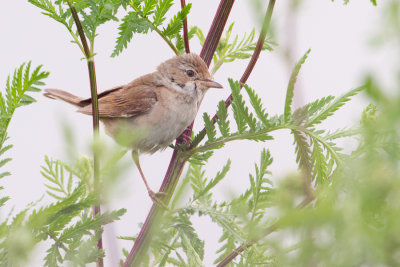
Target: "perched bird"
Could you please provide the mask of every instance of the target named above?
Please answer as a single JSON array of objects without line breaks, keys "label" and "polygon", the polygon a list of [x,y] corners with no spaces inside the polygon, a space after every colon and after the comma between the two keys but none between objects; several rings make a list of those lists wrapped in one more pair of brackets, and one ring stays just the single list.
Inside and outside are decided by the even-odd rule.
[{"label": "perched bird", "polygon": [[[137,166],[149,194],[153,201],[158,201],[156,195],[150,188],[140,166],[138,154],[143,153],[151,153],[167,147],[188,127],[195,118],[198,109],[198,105],[208,88],[223,88],[220,84],[212,80],[206,64],[197,54],[184,54],[172,58],[160,64],[155,72],[140,77],[125,85],[115,87],[98,94],[98,102],[99,116],[105,127],[106,133],[124,145],[132,148],[132,156]],[[92,105],[91,98],[82,98],[71,94],[65,91],[56,89],[46,89],[44,95],[50,98],[61,100],[79,107],[78,112],[92,116]],[[118,136],[122,133],[135,136],[132,140],[121,140]]]}]

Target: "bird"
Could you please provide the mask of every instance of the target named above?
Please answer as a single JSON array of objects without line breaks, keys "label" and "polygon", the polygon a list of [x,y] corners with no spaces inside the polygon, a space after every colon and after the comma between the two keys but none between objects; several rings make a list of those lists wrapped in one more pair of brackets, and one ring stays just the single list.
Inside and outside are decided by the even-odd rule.
[{"label": "bird", "polygon": [[[150,187],[140,165],[139,154],[147,153],[152,154],[157,151],[167,148],[173,141],[179,137],[194,120],[198,111],[198,107],[206,92],[210,88],[223,88],[222,85],[211,79],[207,65],[199,55],[192,53],[188,53],[173,57],[161,63],[154,72],[139,77],[124,85],[114,87],[98,94],[98,108],[100,121],[104,124],[105,132],[120,144],[132,150],[132,157],[136,165],[150,197],[156,203],[161,203],[157,194]],[[49,98],[61,100],[78,107],[78,112],[88,115],[92,115],[92,99],[79,97],[65,91],[57,89],[46,89],[44,95]]]}]

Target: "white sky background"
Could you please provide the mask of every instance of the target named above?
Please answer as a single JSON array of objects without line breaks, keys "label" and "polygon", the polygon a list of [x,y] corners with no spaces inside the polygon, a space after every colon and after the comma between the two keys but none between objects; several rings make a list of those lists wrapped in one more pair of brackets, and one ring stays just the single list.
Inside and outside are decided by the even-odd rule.
[{"label": "white sky background", "polygon": [[[378,17],[381,7],[373,7],[368,0],[353,0],[346,7],[338,0],[333,3],[329,0],[310,0],[304,2],[291,27],[288,18],[287,1],[277,1],[273,16],[273,22],[276,30],[274,39],[279,45],[274,52],[263,52],[247,84],[259,93],[268,112],[272,115],[283,112],[285,92],[293,62],[288,63],[283,57],[284,48],[291,46],[292,60],[297,61],[309,47],[313,50],[300,73],[296,96],[296,105],[301,105],[327,95],[339,95],[362,84],[362,78],[367,70],[378,70],[380,75],[385,78],[385,70],[390,60],[390,51],[371,50],[367,43],[373,30],[377,29]],[[78,152],[84,154],[89,154],[88,145],[91,139],[92,122],[90,117],[74,112],[75,108],[64,103],[49,100],[40,94],[35,94],[38,103],[17,110],[9,129],[9,142],[15,146],[8,154],[14,160],[3,168],[11,171],[13,175],[2,180],[1,184],[5,186],[7,195],[12,197],[0,214],[3,219],[13,206],[20,211],[27,203],[40,199],[45,192],[44,179],[40,174],[40,167],[44,162],[44,155],[66,159],[65,144],[62,132],[62,122],[66,122],[75,131]],[[7,76],[23,62],[32,60],[33,67],[43,63],[43,69],[51,72],[45,87],[63,89],[80,96],[89,96],[89,83],[86,64],[80,51],[62,25],[41,14],[39,9],[22,0],[3,1],[0,11],[0,87],[4,88]],[[96,45],[97,55],[95,59],[99,92],[128,82],[141,75],[154,71],[159,63],[173,56],[167,45],[154,33],[147,35],[135,35],[127,50],[116,58],[110,58],[117,35],[117,23],[112,22],[100,27]],[[275,162],[272,167],[274,182],[286,174],[296,170],[293,141],[287,131],[274,133],[276,140],[263,143],[244,141],[228,144],[211,158],[207,170],[210,178],[223,167],[229,155],[233,164],[227,178],[214,189],[216,198],[220,200],[229,199],[232,193],[241,193],[248,185],[248,173],[254,171],[254,162],[258,162],[259,156],[263,147],[270,149]],[[119,254],[123,247],[130,249],[128,242],[114,241],[113,235],[134,235],[138,233],[138,223],[143,222],[151,205],[150,199],[136,169],[132,166],[119,181],[113,201],[106,207],[129,209],[123,219],[105,230],[105,249]],[[224,85],[224,90],[210,90],[204,100],[199,114],[207,111],[213,116],[217,102],[226,98],[230,93],[227,78],[240,79],[248,61],[244,60],[223,66],[214,79]],[[159,188],[172,154],[172,149],[149,156],[141,156],[142,167],[154,191]],[[197,218],[194,222],[199,234],[206,242],[205,264],[210,267],[214,259],[220,233],[207,218]],[[219,1],[211,0],[193,1],[192,12],[189,16],[189,24],[198,26],[207,33]],[[234,32],[240,35],[251,30],[257,22],[248,1],[236,1],[228,23],[235,21]],[[323,125],[329,129],[353,125],[359,121],[360,113],[366,102],[362,96],[357,96],[352,103]],[[192,52],[200,53],[198,41],[194,38],[191,42]],[[107,266],[116,266],[118,258],[107,257]],[[202,128],[202,120],[199,115],[194,127],[196,131]],[[51,200],[47,196],[42,203]],[[346,147],[352,143],[343,142]]]}]

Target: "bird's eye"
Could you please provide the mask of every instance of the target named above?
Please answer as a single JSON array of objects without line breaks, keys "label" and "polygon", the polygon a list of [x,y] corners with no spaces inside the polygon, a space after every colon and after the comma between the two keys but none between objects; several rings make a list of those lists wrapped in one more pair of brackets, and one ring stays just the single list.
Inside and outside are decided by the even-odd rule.
[{"label": "bird's eye", "polygon": [[186,73],[189,77],[193,77],[194,75],[195,74],[193,70],[187,70]]}]

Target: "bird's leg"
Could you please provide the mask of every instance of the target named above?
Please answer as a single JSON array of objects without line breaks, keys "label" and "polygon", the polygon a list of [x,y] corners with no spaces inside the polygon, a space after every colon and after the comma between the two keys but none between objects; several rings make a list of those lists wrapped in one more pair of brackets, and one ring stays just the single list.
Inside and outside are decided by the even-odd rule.
[{"label": "bird's leg", "polygon": [[167,209],[167,206],[161,201],[159,197],[160,195],[164,195],[166,193],[160,192],[156,193],[153,191],[151,189],[145,177],[140,165],[139,161],[139,157],[137,151],[132,151],[132,157],[138,169],[142,179],[144,183],[149,195],[153,202]]}]

